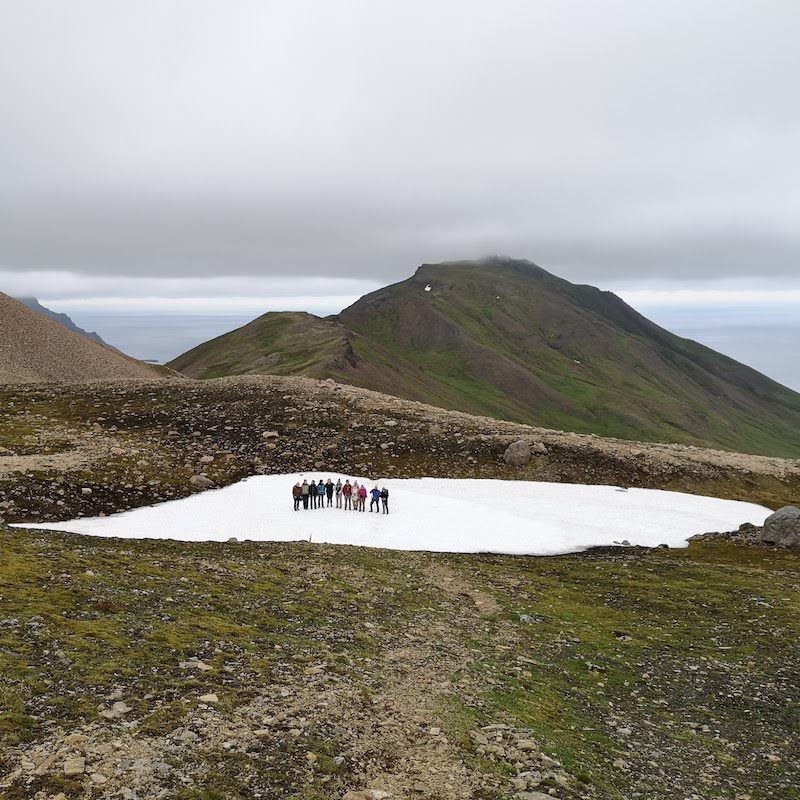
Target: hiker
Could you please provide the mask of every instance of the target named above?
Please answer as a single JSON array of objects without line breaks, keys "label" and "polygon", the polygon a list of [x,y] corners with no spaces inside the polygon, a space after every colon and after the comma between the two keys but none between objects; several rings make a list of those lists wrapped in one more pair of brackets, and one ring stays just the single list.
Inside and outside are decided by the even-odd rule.
[{"label": "hiker", "polygon": [[359,511],[364,512],[367,494],[366,486],[362,484],[359,488],[358,494],[359,500]]},{"label": "hiker", "polygon": [[330,477],[325,484],[325,488],[327,499],[327,507],[331,507],[334,490],[334,485]]},{"label": "hiker", "polygon": [[317,509],[317,498],[318,498],[316,482],[312,478],[312,481],[309,487],[309,493],[310,505],[312,509]]},{"label": "hiker", "polygon": [[358,511],[360,502],[359,497],[359,493],[360,487],[358,481],[354,480],[352,493],[353,499],[352,510]]},{"label": "hiker", "polygon": [[299,482],[296,482],[292,489],[292,493],[294,505],[294,511],[298,511],[301,500],[302,494],[302,490],[301,486]]},{"label": "hiker", "polygon": [[325,504],[325,499],[326,489],[322,479],[320,478],[317,486],[318,502],[318,508],[324,508]]},{"label": "hiker", "polygon": [[310,488],[308,483],[305,478],[301,486],[301,494],[303,506],[304,510],[307,510],[309,506],[309,492]]},{"label": "hiker", "polygon": [[344,510],[352,510],[352,501],[353,487],[350,483],[348,478],[342,488],[342,495],[344,499]]},{"label": "hiker", "polygon": [[376,513],[380,513],[380,504],[381,492],[376,485],[370,492],[371,501],[370,499],[370,513],[374,512],[373,511],[373,505],[375,508]]},{"label": "hiker", "polygon": [[341,480],[342,479],[337,479],[337,482],[335,486],[336,504],[336,508],[342,508],[342,490],[343,486]]},{"label": "hiker", "polygon": [[387,487],[382,487],[380,494],[380,496],[382,503],[382,507],[383,513],[387,514],[389,513],[388,506],[388,501],[389,493]]}]

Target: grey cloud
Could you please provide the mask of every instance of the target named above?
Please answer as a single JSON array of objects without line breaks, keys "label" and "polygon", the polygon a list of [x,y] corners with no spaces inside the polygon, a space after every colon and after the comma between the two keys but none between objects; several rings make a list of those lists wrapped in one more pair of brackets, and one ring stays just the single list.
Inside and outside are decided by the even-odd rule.
[{"label": "grey cloud", "polygon": [[796,280],[800,271],[800,106],[792,100],[800,73],[800,5],[791,0],[604,2],[393,2],[281,3],[172,0],[152,4],[33,0],[0,8],[0,270],[65,270],[84,275],[173,277],[322,275],[389,280],[404,277],[416,263],[499,252],[530,258],[572,279],[600,283],[702,280],[736,276]]}]

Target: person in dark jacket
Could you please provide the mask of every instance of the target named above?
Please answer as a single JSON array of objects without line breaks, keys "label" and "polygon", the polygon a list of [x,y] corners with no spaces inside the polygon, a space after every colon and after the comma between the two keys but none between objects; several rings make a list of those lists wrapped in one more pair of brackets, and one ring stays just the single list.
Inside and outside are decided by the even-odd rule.
[{"label": "person in dark jacket", "polygon": [[298,511],[301,500],[302,494],[302,490],[299,482],[294,485],[292,489],[292,493],[294,505],[294,510]]},{"label": "person in dark jacket", "polygon": [[318,495],[316,482],[312,479],[311,483],[309,486],[309,492],[310,506],[313,510],[317,508],[317,501]]},{"label": "person in dark jacket", "polygon": [[307,480],[304,480],[301,486],[301,494],[303,506],[304,510],[307,510],[309,506],[309,500],[310,488]]},{"label": "person in dark jacket", "polygon": [[327,499],[327,507],[331,507],[334,490],[334,485],[330,477],[325,484],[325,488]]},{"label": "person in dark jacket", "polygon": [[376,513],[380,513],[380,501],[381,493],[377,486],[375,486],[370,493],[371,498],[370,503],[370,513],[372,513],[374,505]]},{"label": "person in dark jacket", "polygon": [[388,507],[388,503],[389,493],[387,488],[383,487],[381,490],[380,495],[382,503],[382,507],[383,513],[388,514],[389,512]]},{"label": "person in dark jacket", "polygon": [[320,479],[317,485],[318,503],[318,508],[324,508],[325,504],[325,498],[326,490],[325,485],[322,479]]}]

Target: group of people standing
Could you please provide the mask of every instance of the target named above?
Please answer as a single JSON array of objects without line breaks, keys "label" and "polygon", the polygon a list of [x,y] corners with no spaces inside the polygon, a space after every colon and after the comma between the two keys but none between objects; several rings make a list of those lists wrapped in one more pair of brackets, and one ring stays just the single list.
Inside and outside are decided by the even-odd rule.
[{"label": "group of people standing", "polygon": [[389,493],[386,487],[379,488],[376,484],[372,490],[368,490],[365,484],[360,484],[354,480],[352,484],[348,478],[343,484],[340,478],[335,484],[330,477],[325,483],[321,478],[317,483],[313,479],[310,484],[307,480],[295,484],[292,489],[292,493],[295,511],[299,510],[302,503],[303,509],[333,507],[335,497],[335,508],[365,512],[366,500],[370,496],[370,514],[373,510],[377,513],[389,514],[388,505]]}]

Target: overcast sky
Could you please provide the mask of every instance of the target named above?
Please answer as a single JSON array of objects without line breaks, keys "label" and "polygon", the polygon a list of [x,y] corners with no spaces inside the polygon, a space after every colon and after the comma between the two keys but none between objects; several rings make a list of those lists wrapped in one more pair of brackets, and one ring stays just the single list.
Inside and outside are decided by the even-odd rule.
[{"label": "overcast sky", "polygon": [[225,306],[237,298],[322,297],[330,304],[411,273],[418,263],[499,253],[528,258],[566,278],[625,291],[761,291],[772,301],[787,287],[800,291],[800,3],[795,0],[583,0],[346,2],[155,0],[0,1],[0,291],[75,299],[156,297],[169,306],[204,297]]}]

